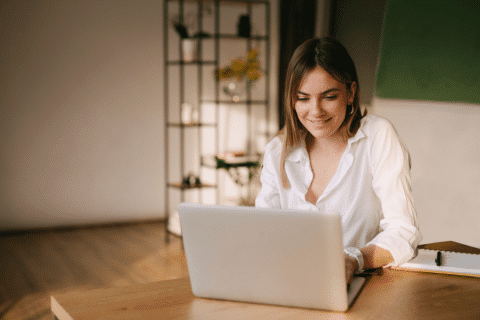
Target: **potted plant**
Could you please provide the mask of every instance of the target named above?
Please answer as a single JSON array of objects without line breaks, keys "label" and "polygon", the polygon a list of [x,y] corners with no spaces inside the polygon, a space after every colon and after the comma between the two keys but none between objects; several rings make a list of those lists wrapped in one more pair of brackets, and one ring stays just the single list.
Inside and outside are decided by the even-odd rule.
[{"label": "potted plant", "polygon": [[186,14],[183,20],[179,16],[175,16],[171,21],[172,24],[175,29],[180,37],[182,41],[183,60],[186,62],[196,61],[198,57],[198,39],[201,38],[209,37],[209,34],[202,32],[197,32],[191,36],[189,30],[192,30],[194,25],[193,19],[191,14]]}]

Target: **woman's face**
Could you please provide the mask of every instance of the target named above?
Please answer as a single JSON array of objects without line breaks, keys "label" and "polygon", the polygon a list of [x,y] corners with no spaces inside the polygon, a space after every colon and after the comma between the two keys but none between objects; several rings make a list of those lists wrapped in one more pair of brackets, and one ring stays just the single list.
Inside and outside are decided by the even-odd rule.
[{"label": "woman's face", "polygon": [[347,106],[353,103],[357,83],[353,82],[350,92],[345,85],[334,78],[321,67],[317,67],[305,75],[300,85],[297,94],[295,105],[295,110],[300,121],[315,139],[337,139],[341,137],[339,129],[345,118]]}]

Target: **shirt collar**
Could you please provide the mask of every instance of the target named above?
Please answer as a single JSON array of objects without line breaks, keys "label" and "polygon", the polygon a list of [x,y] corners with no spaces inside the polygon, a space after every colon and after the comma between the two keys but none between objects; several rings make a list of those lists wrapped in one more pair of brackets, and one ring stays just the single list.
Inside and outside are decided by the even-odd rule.
[{"label": "shirt collar", "polygon": [[304,140],[303,138],[302,141],[295,149],[294,148],[287,157],[286,160],[290,162],[299,162],[303,159],[308,159],[308,156]]},{"label": "shirt collar", "polygon": [[[287,157],[286,160],[290,162],[298,162],[302,160],[303,159],[308,159],[308,153],[307,153],[305,144],[304,139],[302,139],[302,143],[294,149],[292,151]],[[365,135],[361,128],[359,128],[356,134],[352,137],[348,139],[348,144],[347,149],[350,149],[350,146],[354,143],[365,137]]]},{"label": "shirt collar", "polygon": [[363,133],[361,126],[357,131],[357,133],[352,137],[348,139],[348,145],[350,145],[354,143],[365,137],[364,131]]}]

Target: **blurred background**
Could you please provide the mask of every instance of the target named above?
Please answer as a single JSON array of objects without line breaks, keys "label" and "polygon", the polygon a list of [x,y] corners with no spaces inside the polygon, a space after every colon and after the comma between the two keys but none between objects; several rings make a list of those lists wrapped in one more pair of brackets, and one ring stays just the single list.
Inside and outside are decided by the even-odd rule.
[{"label": "blurred background", "polygon": [[[165,104],[165,34],[173,56],[179,51],[180,36],[170,21],[164,23],[165,1],[140,0],[136,1],[30,1],[13,0],[0,2],[0,232],[8,231],[164,219],[168,213],[165,204],[169,192],[165,162],[169,153],[171,166],[178,160],[175,133],[170,133],[167,142],[165,110],[180,115],[178,103]],[[244,152],[252,145],[255,153],[261,153],[264,145],[282,125],[282,86],[285,66],[295,47],[309,37],[331,35],[343,42],[355,60],[360,78],[363,106],[373,113],[381,114],[392,121],[410,149],[413,161],[413,184],[415,200],[425,242],[452,240],[479,247],[478,231],[480,202],[479,105],[471,101],[431,101],[378,96],[375,89],[381,46],[382,27],[388,2],[380,0],[318,0],[313,6],[310,2],[273,0],[269,2],[269,17],[265,19],[265,11],[251,13],[251,36],[269,35],[268,41],[252,41],[252,46],[258,48],[260,66],[270,66],[252,90],[263,91],[268,87],[268,105],[257,116],[254,112],[250,139],[239,134],[247,125],[244,108],[219,109],[219,152]],[[211,201],[235,204],[240,191],[226,170],[220,170],[219,194]],[[221,16],[221,23],[228,33],[235,33],[240,16],[248,12],[228,3]],[[248,53],[248,48],[239,49],[232,43],[222,46],[219,68]],[[203,17],[206,26],[215,24],[214,2],[207,2]],[[478,5],[459,8],[478,15]],[[185,172],[180,172],[175,179],[179,181],[189,173],[188,162]],[[214,87],[216,81],[205,74],[204,80]],[[198,3],[186,1],[184,12]],[[192,77],[186,77],[186,86],[193,89]],[[169,72],[169,83],[180,81]],[[212,54],[205,44],[204,56]],[[195,193],[185,199],[199,199]],[[206,149],[210,137],[202,142]],[[170,16],[177,10],[172,5]],[[403,7],[412,6],[406,0]],[[203,93],[211,92],[205,86]]]}]

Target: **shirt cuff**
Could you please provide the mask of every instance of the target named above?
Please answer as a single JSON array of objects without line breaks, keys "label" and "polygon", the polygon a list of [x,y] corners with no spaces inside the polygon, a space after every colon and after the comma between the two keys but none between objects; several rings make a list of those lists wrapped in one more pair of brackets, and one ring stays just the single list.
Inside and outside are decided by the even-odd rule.
[{"label": "shirt cuff", "polygon": [[362,273],[364,268],[364,261],[362,252],[357,248],[353,247],[349,247],[344,249],[344,253],[351,257],[356,259],[358,263],[358,268],[356,272],[354,273],[357,274]]},{"label": "shirt cuff", "polygon": [[397,266],[402,264],[412,259],[415,255],[415,249],[418,244],[421,240],[421,236],[416,238],[417,242],[411,243],[403,238],[398,236],[393,235],[382,232],[376,236],[376,237],[366,245],[375,245],[390,252],[394,260],[392,263],[388,264],[388,266]]}]

